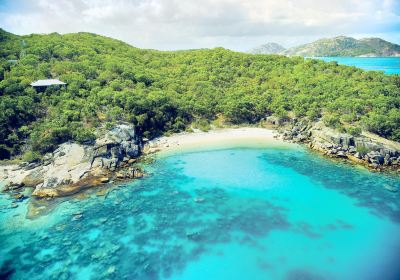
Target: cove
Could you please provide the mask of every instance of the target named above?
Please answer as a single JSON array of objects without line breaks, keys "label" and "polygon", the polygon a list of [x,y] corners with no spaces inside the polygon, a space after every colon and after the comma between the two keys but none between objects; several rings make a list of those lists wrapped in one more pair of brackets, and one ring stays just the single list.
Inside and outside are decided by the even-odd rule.
[{"label": "cove", "polygon": [[107,196],[97,196],[94,190],[86,192],[87,199],[72,198],[59,202],[49,214],[33,220],[25,218],[30,199],[21,202],[17,208],[10,208],[11,200],[5,195],[1,195],[0,230],[0,279],[11,279],[200,279],[332,279],[349,280],[400,279],[400,193],[386,190],[385,185],[400,187],[399,177],[394,175],[377,174],[345,164],[330,161],[299,147],[237,147],[178,152],[161,156],[153,163],[144,166],[151,176],[109,189]]}]

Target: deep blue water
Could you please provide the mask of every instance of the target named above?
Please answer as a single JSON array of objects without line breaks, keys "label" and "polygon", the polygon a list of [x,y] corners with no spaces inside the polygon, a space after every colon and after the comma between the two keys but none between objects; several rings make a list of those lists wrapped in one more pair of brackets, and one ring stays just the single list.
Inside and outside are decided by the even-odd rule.
[{"label": "deep blue water", "polygon": [[366,70],[383,71],[387,74],[400,74],[400,57],[315,57],[315,59],[320,59],[328,62],[335,61],[339,63],[339,64],[353,66]]},{"label": "deep blue water", "polygon": [[[160,158],[153,164],[146,167],[151,176],[109,189],[107,196],[96,196],[98,188],[88,191],[85,199],[77,197],[59,202],[50,213],[33,220],[25,218],[27,210],[32,210],[29,199],[19,203],[19,207],[13,209],[7,208],[11,204],[6,195],[0,196],[0,203],[4,206],[0,213],[0,256],[1,278],[22,279],[185,279],[189,280],[220,279],[238,279],[306,280],[327,279],[350,280],[397,280],[400,274],[400,193],[390,192],[384,188],[385,184],[400,187],[399,177],[372,173],[340,163],[335,163],[298,148],[231,148],[229,149],[179,153]],[[79,213],[83,215],[81,219],[72,218]]]}]

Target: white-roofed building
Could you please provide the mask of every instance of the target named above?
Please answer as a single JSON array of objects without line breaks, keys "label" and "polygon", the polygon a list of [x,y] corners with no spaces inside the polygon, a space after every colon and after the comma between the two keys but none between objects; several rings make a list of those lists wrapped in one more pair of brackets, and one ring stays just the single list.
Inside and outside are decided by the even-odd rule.
[{"label": "white-roofed building", "polygon": [[33,87],[46,87],[50,86],[55,85],[65,86],[67,84],[57,79],[46,79],[44,80],[38,80],[29,84]]}]

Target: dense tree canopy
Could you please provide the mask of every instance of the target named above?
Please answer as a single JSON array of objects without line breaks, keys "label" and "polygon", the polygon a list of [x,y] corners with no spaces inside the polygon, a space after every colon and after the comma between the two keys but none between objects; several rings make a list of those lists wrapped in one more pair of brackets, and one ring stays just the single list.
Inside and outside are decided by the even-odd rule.
[{"label": "dense tree canopy", "polygon": [[[137,49],[120,41],[88,33],[17,36],[0,30],[0,158],[8,158],[21,153],[24,146],[41,153],[52,150],[57,145],[68,140],[83,142],[94,141],[97,128],[122,120],[135,123],[146,138],[164,133],[181,131],[193,121],[203,120],[211,121],[219,115],[231,123],[254,123],[272,114],[286,119],[289,112],[299,118],[322,119],[329,125],[344,129],[363,128],[390,139],[400,140],[400,77],[396,75],[389,76],[379,72],[366,72],[357,68],[297,57],[291,58],[274,55],[252,55],[230,51],[221,48],[170,52]],[[29,85],[35,79],[57,78],[69,84],[66,89],[51,87],[44,92],[38,92]]]}]

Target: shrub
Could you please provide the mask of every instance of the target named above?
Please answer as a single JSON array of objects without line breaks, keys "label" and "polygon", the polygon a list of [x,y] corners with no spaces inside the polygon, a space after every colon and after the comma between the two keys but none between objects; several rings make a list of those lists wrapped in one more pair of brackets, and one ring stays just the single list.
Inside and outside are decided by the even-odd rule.
[{"label": "shrub", "polygon": [[211,129],[210,124],[207,120],[203,119],[198,119],[200,120],[196,120],[193,124],[193,127],[201,130],[202,131],[206,132],[210,130]]},{"label": "shrub", "polygon": [[353,136],[358,136],[360,135],[362,131],[360,127],[352,126],[350,127],[346,127],[346,132],[352,135]]},{"label": "shrub", "polygon": [[36,151],[28,150],[28,151],[24,153],[22,159],[24,160],[22,161],[31,162],[36,161],[40,159],[41,158],[41,154],[40,153]]},{"label": "shrub", "polygon": [[359,154],[363,156],[367,154],[367,153],[371,151],[366,147],[364,146],[358,146],[356,149]]},{"label": "shrub", "polygon": [[322,120],[326,126],[334,128],[336,128],[340,127],[340,118],[338,114],[331,114],[327,115],[324,115],[322,119]]},{"label": "shrub", "polygon": [[74,131],[73,136],[76,141],[82,144],[87,143],[92,143],[95,141],[96,137],[92,129],[82,128]]}]

